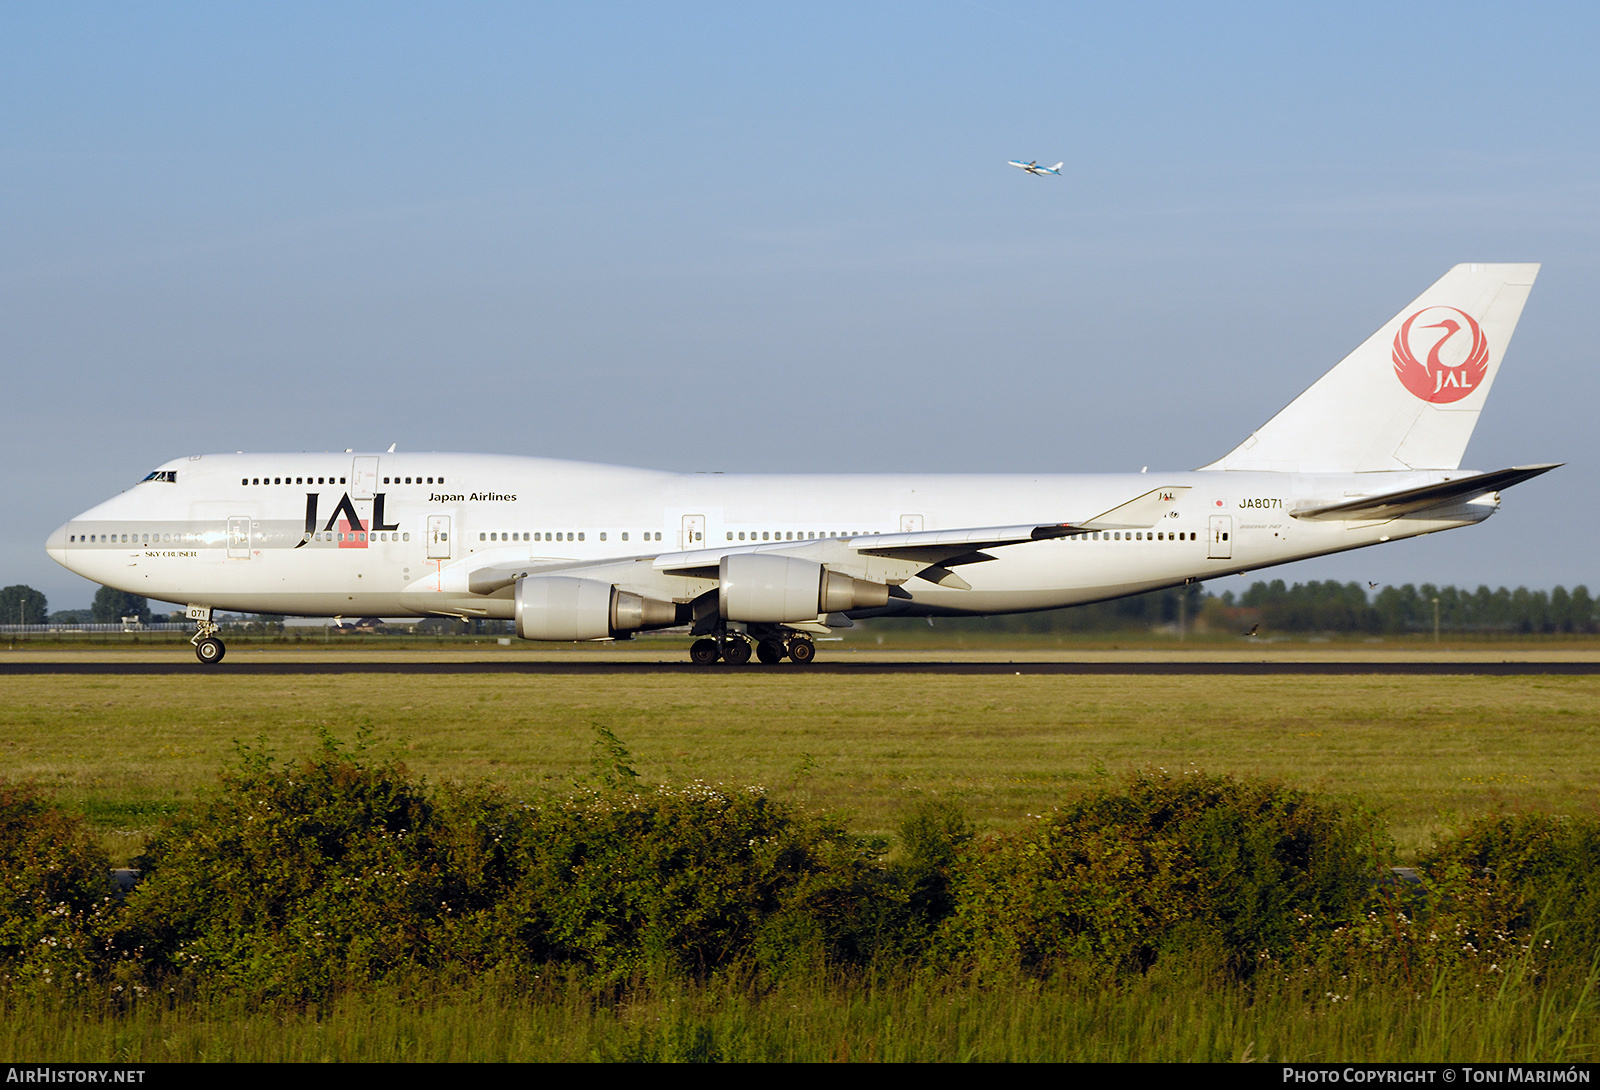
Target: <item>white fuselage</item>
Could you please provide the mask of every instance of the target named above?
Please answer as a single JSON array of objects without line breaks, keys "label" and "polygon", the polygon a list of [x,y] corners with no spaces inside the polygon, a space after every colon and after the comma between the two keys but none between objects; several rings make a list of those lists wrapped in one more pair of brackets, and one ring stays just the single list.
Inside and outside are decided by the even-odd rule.
[{"label": "white fuselage", "polygon": [[231,610],[290,615],[445,615],[508,618],[513,613],[510,589],[474,590],[473,572],[489,566],[526,565],[528,571],[633,558],[612,581],[649,596],[685,602],[716,584],[659,571],[662,554],[762,547],[793,552],[811,542],[952,528],[1083,522],[1152,489],[1170,486],[1182,493],[1171,509],[1149,528],[1087,533],[990,549],[993,559],[961,565],[959,587],[912,577],[882,614],[977,614],[1031,611],[1096,601],[1475,523],[1492,514],[1499,497],[1487,496],[1421,517],[1376,521],[1301,521],[1289,515],[1296,508],[1434,483],[1440,472],[1321,474],[1225,471],[1104,475],[759,475],[682,474],[526,457],[462,454],[300,454],[212,454],[169,462],[137,486],[79,515],[50,536],[49,554],[72,571],[101,584],[163,601]]}]

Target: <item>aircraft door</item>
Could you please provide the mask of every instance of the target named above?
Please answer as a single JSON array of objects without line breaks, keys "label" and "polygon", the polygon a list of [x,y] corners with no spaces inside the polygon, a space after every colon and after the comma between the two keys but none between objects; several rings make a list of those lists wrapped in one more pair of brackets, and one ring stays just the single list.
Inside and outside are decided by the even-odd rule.
[{"label": "aircraft door", "polygon": [[358,457],[353,460],[351,480],[351,497],[355,500],[367,500],[374,498],[378,477],[379,458],[375,457]]},{"label": "aircraft door", "polygon": [[1232,516],[1214,515],[1209,517],[1209,546],[1208,559],[1228,559],[1232,557],[1231,535],[1232,531]]},{"label": "aircraft door", "polygon": [[248,559],[251,554],[251,519],[246,516],[236,516],[228,518],[227,531],[227,556],[231,558]]},{"label": "aircraft door", "polygon": [[680,550],[690,550],[704,547],[705,515],[685,515],[682,519],[682,524],[680,538]]},{"label": "aircraft door", "polygon": [[924,528],[924,516],[920,514],[902,514],[900,518],[900,533],[913,533],[922,532]]},{"label": "aircraft door", "polygon": [[447,560],[451,558],[450,527],[450,516],[442,515],[428,516],[427,559]]}]

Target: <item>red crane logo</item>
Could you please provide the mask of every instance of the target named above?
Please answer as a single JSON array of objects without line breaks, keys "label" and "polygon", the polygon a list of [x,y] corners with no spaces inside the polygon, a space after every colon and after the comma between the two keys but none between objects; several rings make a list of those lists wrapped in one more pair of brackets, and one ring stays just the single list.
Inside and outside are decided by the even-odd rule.
[{"label": "red crane logo", "polygon": [[1487,340],[1477,322],[1469,315],[1455,307],[1435,306],[1418,311],[1406,319],[1394,339],[1392,358],[1396,376],[1403,385],[1418,398],[1431,403],[1447,403],[1459,400],[1478,388],[1486,374],[1489,354]]}]

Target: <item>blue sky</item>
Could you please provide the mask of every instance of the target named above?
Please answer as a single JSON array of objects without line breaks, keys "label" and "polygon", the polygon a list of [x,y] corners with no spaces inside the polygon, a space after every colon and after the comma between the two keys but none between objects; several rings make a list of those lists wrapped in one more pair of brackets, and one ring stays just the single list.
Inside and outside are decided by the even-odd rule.
[{"label": "blue sky", "polygon": [[[94,588],[43,555],[48,531],[173,456],[216,450],[441,449],[529,453],[683,469],[1071,471],[1190,468],[1223,454],[1457,261],[1543,261],[1545,265],[1466,459],[1475,468],[1564,460],[1569,467],[1511,491],[1488,525],[1279,569],[1282,578],[1600,586],[1600,518],[1586,501],[1597,460],[1592,329],[1600,287],[1595,7],[1575,4],[1073,5],[986,2],[892,5],[29,5],[0,6],[0,345],[7,463],[1,581],[43,588],[56,609],[86,604]],[[1066,162],[1063,179],[1031,179],[1004,165],[1012,157]]]}]

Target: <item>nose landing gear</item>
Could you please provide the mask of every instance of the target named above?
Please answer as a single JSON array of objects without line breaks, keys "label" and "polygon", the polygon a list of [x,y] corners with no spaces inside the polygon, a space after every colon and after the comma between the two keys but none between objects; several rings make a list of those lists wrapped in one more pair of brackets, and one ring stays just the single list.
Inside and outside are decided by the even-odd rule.
[{"label": "nose landing gear", "polygon": [[225,643],[215,635],[221,628],[212,620],[212,610],[208,607],[189,606],[187,616],[197,622],[197,632],[191,640],[198,660],[203,665],[215,665],[221,662],[226,652]]}]

